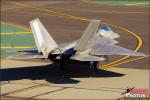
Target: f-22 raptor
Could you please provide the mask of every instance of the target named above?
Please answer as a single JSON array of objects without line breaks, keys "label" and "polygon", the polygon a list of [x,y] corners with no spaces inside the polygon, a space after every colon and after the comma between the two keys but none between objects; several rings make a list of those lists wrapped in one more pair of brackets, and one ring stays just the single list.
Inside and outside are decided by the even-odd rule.
[{"label": "f-22 raptor", "polygon": [[69,43],[65,43],[61,44],[58,45],[55,41],[42,24],[38,18],[36,18],[29,22],[31,27],[32,32],[35,40],[36,46],[37,48],[32,49],[18,50],[18,52],[26,52],[32,54],[30,55],[19,55],[11,56],[8,58],[19,59],[35,59],[33,58],[42,59],[40,58],[48,59],[53,62],[55,63],[59,63],[60,65],[60,69],[64,69],[64,67],[68,62],[70,60],[85,61],[89,62],[91,68],[95,71],[97,71],[99,64],[100,61],[104,61],[108,60],[108,56],[111,55],[120,55],[139,56],[145,56],[145,54],[139,53],[132,50],[131,50],[115,45],[119,42],[114,39],[121,37],[120,36],[120,35],[112,31],[112,29],[108,26],[107,25],[99,26],[100,22],[100,20],[95,19],[91,20],[80,39],[73,41]]}]

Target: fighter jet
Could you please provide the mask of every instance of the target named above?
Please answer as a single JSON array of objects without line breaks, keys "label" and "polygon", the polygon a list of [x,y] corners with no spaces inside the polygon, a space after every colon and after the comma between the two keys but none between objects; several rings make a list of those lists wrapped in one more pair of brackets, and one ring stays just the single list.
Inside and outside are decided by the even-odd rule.
[{"label": "fighter jet", "polygon": [[36,18],[29,22],[31,27],[32,32],[35,40],[36,46],[37,48],[22,50],[16,50],[19,52],[26,52],[30,54],[31,55],[17,55],[8,57],[8,58],[17,59],[44,59],[48,59],[53,62],[55,63],[59,63],[61,71],[62,70],[63,70],[65,65],[69,63],[67,62],[70,60],[85,61],[89,62],[90,66],[95,71],[97,71],[99,64],[100,61],[104,61],[108,60],[108,56],[111,55],[120,55],[139,56],[145,56],[145,54],[140,53],[115,45],[119,42],[114,39],[121,37],[120,36],[120,35],[112,31],[112,30],[109,26],[105,25],[103,26],[99,26],[100,22],[100,20],[95,19],[91,20],[80,39],[73,41],[69,43],[65,43],[61,44],[58,45],[42,24],[38,18]]}]

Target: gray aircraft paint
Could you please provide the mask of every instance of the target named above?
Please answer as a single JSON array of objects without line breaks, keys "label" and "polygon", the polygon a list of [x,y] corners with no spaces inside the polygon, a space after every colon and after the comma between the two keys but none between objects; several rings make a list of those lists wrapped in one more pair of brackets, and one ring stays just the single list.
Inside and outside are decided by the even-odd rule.
[{"label": "gray aircraft paint", "polygon": [[[19,59],[23,59],[42,58],[48,58],[49,55],[58,55],[59,56],[55,59],[60,58],[59,55],[68,55],[69,53],[69,59],[72,59],[82,61],[102,61],[106,59],[102,56],[105,55],[120,55],[139,56],[147,56],[144,54],[140,53],[115,45],[115,44],[119,42],[113,39],[120,37],[116,33],[112,33],[108,32],[98,33],[101,31],[97,31],[99,26],[100,20],[91,20],[91,21],[86,29],[80,39],[69,43],[65,43],[60,45],[57,45],[53,38],[51,36],[44,27],[39,20],[40,19],[35,19],[31,21],[30,22],[31,28],[33,33],[37,48],[37,50],[35,49],[36,52],[38,50],[39,53],[35,53],[27,56],[20,55],[22,56],[12,56],[9,58]],[[24,50],[22,51],[26,51],[30,52],[30,50]],[[32,49],[31,51],[33,52],[34,50]],[[40,53],[41,51],[42,53],[42,54]],[[105,35],[106,34],[108,35]]]},{"label": "gray aircraft paint", "polygon": [[77,44],[74,49],[79,51],[83,51],[88,48],[87,45],[91,43],[87,43],[90,42],[92,38],[96,32],[100,23],[100,20],[92,20],[87,27],[80,39],[77,43]]}]

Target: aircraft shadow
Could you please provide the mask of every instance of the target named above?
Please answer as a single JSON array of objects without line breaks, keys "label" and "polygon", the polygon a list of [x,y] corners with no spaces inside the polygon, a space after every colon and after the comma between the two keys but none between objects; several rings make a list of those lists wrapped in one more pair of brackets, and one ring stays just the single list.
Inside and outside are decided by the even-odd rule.
[{"label": "aircraft shadow", "polygon": [[69,65],[65,66],[65,70],[61,71],[58,64],[52,64],[44,66],[40,66],[26,67],[14,68],[4,69],[0,69],[0,81],[6,81],[19,80],[23,79],[40,80],[45,80],[49,82],[51,82],[57,84],[75,84],[79,82],[81,81],[79,81],[71,78],[84,78],[88,77],[99,78],[106,77],[104,78],[113,77],[119,77],[124,76],[124,74],[103,70],[99,70],[96,72],[93,71],[86,62],[78,63],[80,62],[75,62],[75,64],[67,64]]}]

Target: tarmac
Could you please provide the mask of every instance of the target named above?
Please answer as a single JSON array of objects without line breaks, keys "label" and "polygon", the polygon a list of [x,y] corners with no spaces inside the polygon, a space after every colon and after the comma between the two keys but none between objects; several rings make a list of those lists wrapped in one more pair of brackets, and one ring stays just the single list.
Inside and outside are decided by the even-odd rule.
[{"label": "tarmac", "polygon": [[[141,58],[124,56],[110,56],[110,62],[101,62],[100,68],[97,72],[93,72],[86,64],[78,62],[71,64],[67,65],[65,71],[60,71],[58,65],[47,61],[20,61],[5,59],[1,60],[1,68],[0,72],[2,76],[1,79],[1,98],[4,99],[65,99],[118,99],[126,96],[121,94],[126,91],[127,87],[144,88],[149,88],[149,57],[145,57]],[[79,1],[71,1],[63,2],[65,1],[42,1],[2,1],[1,17],[1,21],[24,27],[30,31],[29,25],[29,21],[35,18],[39,18],[43,23],[43,24],[53,36],[57,43],[68,42],[76,39],[80,37],[87,25],[90,19],[97,18],[101,19],[101,25],[106,24],[111,26],[113,30],[121,36],[118,40],[120,45],[127,48],[149,55],[149,8],[140,6],[107,5],[97,4]]]},{"label": "tarmac", "polygon": [[[16,61],[8,60],[4,63],[9,63],[8,65],[1,69],[2,76],[3,81],[1,83],[1,95],[5,97],[22,98],[30,99],[34,98],[39,99],[74,99],[72,98],[79,99],[116,99],[124,97],[125,96],[121,94],[126,91],[127,87],[145,88],[149,88],[149,70],[132,69],[122,68],[113,68],[106,70],[98,70],[98,72],[94,72],[86,66],[73,66],[69,65],[64,72],[60,71],[57,65],[49,65],[49,63],[45,63],[21,61]],[[10,68],[12,63],[15,63],[15,69],[14,67]],[[29,67],[24,67],[21,65],[25,65]]]}]

